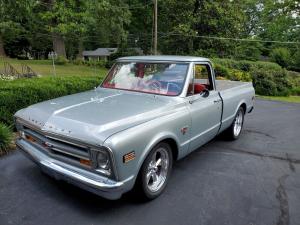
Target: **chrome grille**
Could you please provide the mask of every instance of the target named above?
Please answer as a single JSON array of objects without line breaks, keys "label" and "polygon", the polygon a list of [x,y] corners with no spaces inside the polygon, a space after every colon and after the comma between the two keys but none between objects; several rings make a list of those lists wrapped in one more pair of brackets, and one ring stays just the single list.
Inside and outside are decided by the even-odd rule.
[{"label": "chrome grille", "polygon": [[81,160],[85,160],[90,161],[90,155],[88,147],[81,146],[57,139],[53,137],[49,137],[43,134],[28,127],[23,126],[22,132],[23,130],[25,135],[25,140],[34,145],[41,151],[42,151],[50,156],[59,160],[87,167],[87,165],[81,163]]}]

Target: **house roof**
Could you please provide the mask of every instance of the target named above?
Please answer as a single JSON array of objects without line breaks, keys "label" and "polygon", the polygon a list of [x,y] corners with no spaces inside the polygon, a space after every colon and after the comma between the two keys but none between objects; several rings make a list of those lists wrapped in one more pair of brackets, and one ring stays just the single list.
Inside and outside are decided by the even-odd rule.
[{"label": "house roof", "polygon": [[97,48],[96,50],[90,51],[83,51],[83,56],[108,56],[117,51],[117,48]]}]

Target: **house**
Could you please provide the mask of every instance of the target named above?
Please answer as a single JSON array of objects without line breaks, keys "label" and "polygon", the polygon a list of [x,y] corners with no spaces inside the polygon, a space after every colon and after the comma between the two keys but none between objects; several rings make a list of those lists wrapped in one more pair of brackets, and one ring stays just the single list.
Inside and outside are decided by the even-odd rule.
[{"label": "house", "polygon": [[99,61],[100,60],[104,60],[106,61],[108,56],[109,56],[114,53],[117,52],[117,48],[97,48],[96,50],[90,51],[83,51],[82,55],[83,55],[84,60],[95,60]]},{"label": "house", "polygon": [[[83,55],[84,60],[98,60],[96,61],[102,60],[107,61],[109,56],[112,54],[117,52],[118,50],[118,48],[97,48],[96,50],[90,51],[83,51],[82,55]],[[140,48],[128,48],[127,50],[131,51],[135,51],[137,55],[143,55],[143,50]]]}]

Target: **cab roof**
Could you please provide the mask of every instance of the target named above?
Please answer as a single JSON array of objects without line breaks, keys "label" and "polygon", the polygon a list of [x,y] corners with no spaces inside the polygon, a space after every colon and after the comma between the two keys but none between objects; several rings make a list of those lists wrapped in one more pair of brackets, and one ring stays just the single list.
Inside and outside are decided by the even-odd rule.
[{"label": "cab roof", "polygon": [[209,62],[211,61],[207,58],[191,56],[183,56],[165,55],[149,55],[145,56],[131,56],[118,58],[117,61],[168,61],[185,62]]}]

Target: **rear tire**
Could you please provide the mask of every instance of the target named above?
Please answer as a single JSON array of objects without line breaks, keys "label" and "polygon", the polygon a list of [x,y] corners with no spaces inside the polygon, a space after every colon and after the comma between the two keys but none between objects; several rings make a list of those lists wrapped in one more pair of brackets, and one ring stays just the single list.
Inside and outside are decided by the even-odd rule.
[{"label": "rear tire", "polygon": [[225,136],[226,134],[227,139],[232,140],[237,140],[240,136],[243,127],[244,121],[245,112],[243,107],[240,107],[237,112],[235,116],[234,120],[230,127],[225,131]]},{"label": "rear tire", "polygon": [[146,158],[141,168],[136,185],[136,190],[140,193],[143,200],[150,200],[154,199],[160,195],[164,191],[169,179],[170,174],[172,169],[173,159],[172,153],[170,145],[164,142],[161,142],[152,149]]}]

